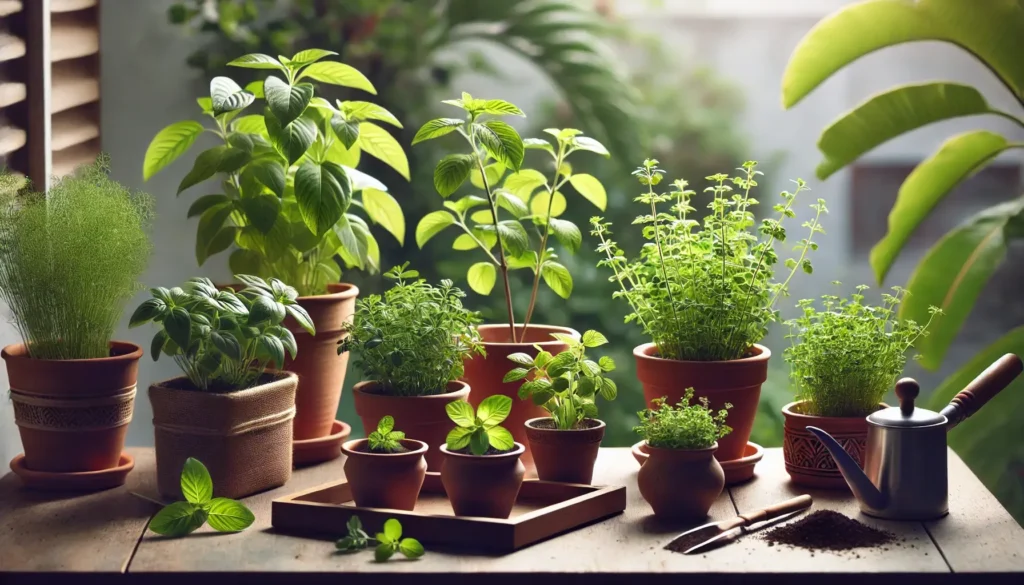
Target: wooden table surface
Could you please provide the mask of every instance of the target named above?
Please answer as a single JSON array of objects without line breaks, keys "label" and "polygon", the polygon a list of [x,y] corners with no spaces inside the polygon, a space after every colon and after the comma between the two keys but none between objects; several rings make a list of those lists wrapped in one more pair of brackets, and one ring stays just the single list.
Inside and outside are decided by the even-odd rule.
[{"label": "wooden table surface", "polygon": [[[18,572],[61,571],[127,573],[119,579],[150,583],[162,581],[158,573],[248,572],[289,582],[287,574],[310,573],[301,582],[317,581],[317,574],[327,582],[349,584],[355,581],[379,582],[379,573],[454,574],[443,578],[445,583],[463,580],[492,584],[503,573],[509,582],[523,583],[512,574],[559,574],[559,583],[594,575],[646,575],[645,582],[678,574],[704,575],[700,583],[725,580],[740,574],[787,575],[786,583],[828,574],[829,585],[845,579],[861,581],[864,573],[899,575],[901,583],[921,580],[924,575],[958,577],[965,573],[994,572],[1024,584],[1024,559],[1024,531],[951,450],[949,456],[950,516],[928,523],[885,521],[863,516],[849,494],[812,490],[814,509],[833,509],[897,534],[900,545],[844,552],[813,552],[781,546],[771,547],[755,533],[704,555],[681,555],[661,548],[675,535],[693,525],[667,525],[655,519],[636,487],[637,465],[627,448],[601,449],[594,483],[627,486],[626,513],[501,557],[448,554],[429,550],[421,560],[374,563],[371,554],[338,555],[331,542],[275,533],[271,527],[271,500],[341,478],[343,459],[296,471],[288,485],[243,500],[257,516],[254,526],[239,534],[218,534],[206,527],[185,538],[168,539],[144,531],[157,506],[129,493],[134,491],[156,497],[153,449],[132,448],[137,464],[124,487],[86,495],[70,496],[25,490],[13,473],[0,479],[0,570]],[[725,519],[805,492],[789,483],[779,449],[767,449],[753,481],[726,490],[711,510],[712,519]],[[494,573],[482,581],[473,573]]]}]

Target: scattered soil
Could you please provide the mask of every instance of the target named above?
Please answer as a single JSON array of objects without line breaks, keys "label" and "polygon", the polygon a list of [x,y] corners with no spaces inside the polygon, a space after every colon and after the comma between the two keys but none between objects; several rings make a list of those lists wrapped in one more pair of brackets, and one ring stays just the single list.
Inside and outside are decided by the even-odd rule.
[{"label": "scattered soil", "polygon": [[859,548],[881,547],[892,544],[897,544],[895,534],[867,526],[858,521],[832,510],[818,510],[793,523],[770,529],[763,534],[763,538],[768,541],[769,546],[786,545],[813,550],[821,550],[844,551]]}]

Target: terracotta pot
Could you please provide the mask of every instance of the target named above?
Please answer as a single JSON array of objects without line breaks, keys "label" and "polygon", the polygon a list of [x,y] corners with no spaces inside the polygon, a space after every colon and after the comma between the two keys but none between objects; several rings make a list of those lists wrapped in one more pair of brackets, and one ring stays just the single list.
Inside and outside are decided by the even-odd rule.
[{"label": "terracotta pot", "polygon": [[[529,325],[524,343],[511,342],[509,325],[488,324],[479,327],[480,332],[486,352],[486,356],[475,355],[465,361],[465,373],[463,378],[471,387],[469,402],[476,408],[483,399],[498,394],[509,396],[513,401],[511,413],[501,425],[511,432],[516,442],[527,444],[525,425],[527,420],[549,416],[547,412],[529,400],[519,400],[518,393],[521,382],[503,383],[503,377],[516,365],[507,358],[510,354],[522,352],[535,357],[538,352],[534,344],[554,355],[569,349],[565,344],[551,337],[550,333],[565,333],[579,339],[581,334],[570,328],[542,325]],[[526,450],[521,458],[529,474],[533,475],[536,470],[530,448]],[[522,335],[522,325],[516,325],[516,336]]]},{"label": "terracotta pot", "polygon": [[603,421],[596,419],[585,419],[584,424],[589,426],[583,429],[563,430],[556,429],[552,417],[530,419],[525,424],[525,430],[540,480],[566,483],[591,484],[594,467],[606,426]]},{"label": "terracotta pot", "polygon": [[429,448],[425,442],[409,439],[402,440],[400,444],[408,450],[401,453],[375,453],[368,451],[366,438],[349,441],[342,445],[342,451],[347,457],[344,467],[344,472],[356,505],[360,507],[386,508],[410,511],[414,509],[425,477],[427,466],[423,456]]},{"label": "terracotta pot", "polygon": [[650,457],[641,467],[637,477],[638,487],[643,497],[651,506],[656,516],[674,520],[696,521],[705,518],[712,505],[722,492],[725,484],[724,471],[714,455],[718,447],[717,443],[710,448],[697,450],[665,449],[645,445]]},{"label": "terracotta pot", "polygon": [[443,458],[440,452],[440,446],[444,444],[448,433],[454,426],[445,409],[448,403],[458,400],[466,400],[470,394],[470,387],[462,381],[449,382],[446,393],[427,396],[394,396],[381,393],[381,386],[375,382],[365,381],[354,385],[353,392],[355,410],[362,420],[364,434],[368,435],[375,430],[378,423],[384,416],[391,415],[395,422],[395,430],[404,432],[408,438],[424,442],[429,448],[425,456],[428,468],[439,472]]},{"label": "terracotta pot", "polygon": [[693,387],[695,399],[708,397],[710,407],[715,410],[723,408],[726,402],[734,405],[729,411],[727,423],[732,428],[732,432],[719,440],[719,449],[715,456],[720,462],[742,458],[757,414],[761,386],[767,377],[767,365],[772,352],[762,345],[755,344],[749,357],[726,361],[686,361],[658,358],[656,344],[648,343],[636,347],[633,352],[637,362],[637,376],[642,385],[647,406],[656,398],[665,397],[670,404],[675,405],[681,400],[687,388]]},{"label": "terracotta pot", "polygon": [[194,390],[186,377],[179,377],[150,386],[149,396],[152,403],[158,488],[161,495],[171,499],[182,499],[180,488],[180,475],[187,457],[196,458],[206,466],[212,477],[215,496],[235,499],[283,485],[290,479],[292,467],[292,423],[295,416],[295,398],[297,377],[291,372],[268,371],[257,386],[233,392],[221,393]]},{"label": "terracotta pot", "polygon": [[441,471],[441,480],[456,516],[471,516],[497,518],[508,518],[514,506],[525,472],[524,464],[519,459],[526,449],[522,444],[516,443],[514,449],[506,453],[479,456],[450,452],[446,446],[441,447],[444,460]]},{"label": "terracotta pot", "polygon": [[[868,429],[867,417],[826,417],[803,414],[807,401],[787,403],[782,409],[784,420],[784,436],[783,451],[786,470],[794,483],[805,487],[850,490],[832,457],[821,442],[812,434],[806,430],[807,425],[823,429],[835,438],[859,465],[863,468]],[[883,402],[878,408],[887,408]]]},{"label": "terracotta pot", "polygon": [[110,357],[93,359],[53,360],[30,358],[24,343],[7,345],[0,354],[6,363],[15,420],[20,432],[25,455],[23,466],[30,470],[48,472],[86,472],[108,470],[119,466],[127,429],[133,413],[139,359],[144,355],[140,347],[129,342],[111,341]]}]

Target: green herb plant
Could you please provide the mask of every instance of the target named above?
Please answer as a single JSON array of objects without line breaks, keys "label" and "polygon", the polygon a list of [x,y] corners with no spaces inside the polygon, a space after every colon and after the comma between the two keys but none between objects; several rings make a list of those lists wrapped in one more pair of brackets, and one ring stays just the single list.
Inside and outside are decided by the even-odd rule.
[{"label": "green herb plant", "polygon": [[199,277],[190,279],[183,287],[151,289],[152,298],[143,302],[130,317],[130,328],[151,322],[161,326],[151,342],[151,353],[155,361],[162,354],[171,356],[183,371],[194,388],[198,390],[220,392],[244,389],[259,383],[269,364],[283,365],[287,354],[294,360],[297,350],[294,334],[282,325],[286,315],[291,317],[307,332],[314,334],[315,328],[309,315],[296,301],[298,291],[276,279],[265,280],[251,275],[235,275],[246,286],[239,294],[229,290],[218,290],[209,279]]},{"label": "green herb plant", "polygon": [[893,287],[894,294],[883,294],[881,307],[865,304],[863,292],[869,287],[861,284],[848,299],[833,295],[821,295],[822,309],[818,310],[813,299],[803,299],[798,304],[804,315],[787,321],[791,344],[784,352],[784,359],[790,366],[790,378],[797,391],[797,399],[808,401],[806,414],[834,417],[861,417],[873,412],[901,375],[906,361],[906,353],[918,339],[927,334],[927,329],[942,311],[936,307],[931,308],[929,321],[923,325],[911,320],[899,320],[895,313],[902,299],[910,293],[900,287]]},{"label": "green herb plant", "polygon": [[368,446],[370,451],[376,453],[397,453],[405,450],[401,443],[405,436],[404,432],[394,430],[394,420],[392,416],[388,415],[381,418],[376,429],[368,437]]},{"label": "green herb plant", "polygon": [[383,531],[372,538],[366,533],[358,516],[352,516],[347,523],[347,535],[336,542],[336,550],[343,553],[353,553],[367,548],[376,542],[375,559],[378,563],[388,561],[397,551],[409,559],[416,559],[422,557],[425,552],[421,543],[413,538],[402,538],[402,526],[396,518],[389,519],[384,523]]},{"label": "green herb plant", "polygon": [[[738,177],[717,174],[706,178],[713,183],[704,190],[713,194],[702,226],[690,216],[696,209],[690,205],[695,194],[684,180],[674,181],[672,190],[664,194],[654,191],[664,175],[656,160],[648,159],[633,173],[647,190],[635,199],[650,210],[633,222],[642,226],[645,244],[637,260],[628,261],[623,250],[610,238],[609,224],[598,217],[592,218],[593,234],[602,241],[597,250],[607,256],[598,265],[610,267],[614,273],[610,280],[620,285],[615,298],[625,298],[633,310],[625,320],[639,323],[657,346],[661,358],[698,361],[734,360],[742,357],[766,335],[768,323],[779,319],[774,307],[780,297],[788,295],[788,285],[798,270],[813,272],[808,253],[818,248],[813,236],[824,232],[819,220],[827,210],[821,198],[811,206],[816,216],[802,225],[810,233],[794,247],[799,256],[784,261],[789,274],[780,282],[772,282],[779,258],[774,247],[787,239],[783,221],[796,215],[792,208],[797,195],[808,188],[798,178],[795,191],[781,193],[782,202],[773,206],[777,219],[764,219],[754,235],[755,219],[751,208],[759,203],[750,193],[757,184],[757,162],[745,162]],[[660,211],[657,205],[672,201],[670,212]]]},{"label": "green herb plant", "polygon": [[338,353],[353,351],[357,365],[369,379],[375,380],[387,394],[402,396],[425,396],[445,393],[449,382],[460,379],[464,373],[463,360],[473,354],[483,354],[484,350],[475,326],[480,320],[477,314],[464,308],[462,303],[465,293],[448,280],[442,280],[438,288],[429,284],[405,263],[388,271],[384,276],[396,282],[383,296],[374,294],[359,300],[353,320],[343,327],[348,335],[340,343]]},{"label": "green herb plant", "polygon": [[448,403],[446,409],[448,416],[457,426],[450,431],[446,438],[446,445],[449,450],[455,452],[466,452],[477,456],[504,452],[514,449],[515,443],[512,434],[499,424],[509,416],[512,405],[512,398],[502,395],[493,395],[481,401],[475,413],[472,405],[465,401],[459,400]]},{"label": "green herb plant", "polygon": [[591,330],[585,332],[579,341],[566,334],[552,333],[553,337],[566,344],[568,349],[554,356],[537,346],[538,352],[535,358],[525,353],[514,353],[508,358],[518,366],[505,375],[503,382],[513,382],[524,380],[518,392],[520,399],[530,399],[550,413],[556,429],[563,430],[585,428],[584,421],[598,417],[598,411],[594,396],[599,395],[610,402],[617,397],[617,387],[613,380],[605,375],[615,369],[614,361],[609,356],[603,356],[596,362],[586,357],[586,348],[597,348],[609,342],[601,332]]},{"label": "green herb plant", "polygon": [[[573,222],[558,217],[567,210],[567,200],[561,190],[568,184],[603,212],[607,202],[606,191],[598,179],[586,173],[573,174],[567,157],[578,151],[589,151],[609,157],[607,149],[599,142],[574,129],[545,129],[555,140],[535,138],[522,139],[514,128],[497,117],[526,115],[518,107],[501,99],[478,99],[464,92],[461,98],[442,102],[463,109],[464,118],[438,118],[424,124],[414,138],[413,145],[454,133],[460,135],[469,146],[469,153],[451,154],[441,159],[434,171],[434,187],[445,200],[445,210],[432,212],[422,218],[416,229],[417,244],[422,248],[426,242],[449,226],[458,226],[463,232],[452,245],[455,250],[482,250],[488,260],[473,264],[466,273],[470,287],[479,294],[490,294],[501,271],[511,340],[517,342],[509,270],[530,269],[533,273],[529,305],[522,325],[522,340],[534,313],[541,278],[559,297],[568,298],[572,291],[572,276],[549,244],[552,235],[569,252],[577,252],[582,242],[582,232]],[[540,150],[550,157],[550,175],[522,166],[526,149]],[[468,194],[457,200],[448,200],[467,180],[484,195]],[[531,227],[537,241],[534,245],[524,224]]]},{"label": "green herb plant", "polygon": [[143,286],[138,280],[145,269],[152,249],[147,232],[152,216],[152,197],[143,193],[133,192],[108,177],[109,159],[103,155],[93,163],[80,167],[72,174],[55,180],[48,193],[16,193],[19,181],[7,174],[0,202],[0,298],[11,310],[14,325],[32,358],[60,360],[105,358],[110,355],[109,343],[121,319],[126,304]]},{"label": "green herb plant", "polygon": [[200,461],[190,457],[186,460],[181,477],[181,490],[187,501],[176,502],[162,508],[149,522],[149,530],[161,535],[171,537],[180,537],[191,533],[205,524],[219,532],[239,532],[249,527],[256,520],[253,514],[243,503],[227,498],[213,498],[213,481],[207,469]]},{"label": "green herb plant", "polygon": [[651,408],[638,412],[640,424],[633,428],[650,446],[657,448],[695,450],[711,448],[719,439],[732,432],[732,428],[725,424],[728,410],[733,406],[727,402],[724,408],[715,413],[708,407],[708,398],[701,397],[698,404],[692,404],[695,389],[687,388],[683,397],[676,406],[668,405],[663,397],[652,401]]},{"label": "green herb plant", "polygon": [[[147,148],[142,173],[147,180],[187,151],[202,133],[211,133],[224,143],[201,152],[178,188],[178,194],[220,173],[225,176],[221,193],[199,196],[188,211],[188,217],[199,217],[195,251],[200,266],[208,257],[236,245],[228,261],[233,272],[278,278],[295,286],[304,295],[325,293],[328,283],[339,281],[342,269],[334,258],[338,255],[346,266],[375,271],[379,265],[379,247],[365,220],[352,211],[359,208],[402,242],[406,225],[400,206],[380,181],[356,170],[362,151],[383,161],[409,180],[408,160],[400,144],[377,121],[402,128],[400,122],[383,107],[367,101],[329,101],[317,96],[313,81],[376,93],[372,84],[355,67],[325,59],[337,54],[323,49],[306,49],[288,58],[252,53],[229,62],[228,66],[276,72],[241,88],[233,79],[221,76],[212,79],[209,96],[197,100],[203,114],[213,122],[212,128],[191,120],[174,123],[160,131]],[[261,114],[239,115],[259,99],[265,100]]]}]

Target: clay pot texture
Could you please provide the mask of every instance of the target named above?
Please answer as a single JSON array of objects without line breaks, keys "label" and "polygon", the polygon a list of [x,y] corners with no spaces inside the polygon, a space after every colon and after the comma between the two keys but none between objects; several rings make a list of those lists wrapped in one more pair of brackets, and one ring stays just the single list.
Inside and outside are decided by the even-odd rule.
[{"label": "clay pot texture", "polygon": [[[826,417],[804,414],[807,401],[787,403],[782,409],[784,420],[784,436],[783,451],[786,470],[795,484],[807,487],[828,489],[849,490],[848,485],[831,455],[820,441],[805,428],[813,425],[824,430],[834,437],[859,466],[863,467],[867,440],[868,424],[865,416],[855,417]],[[881,404],[879,408],[886,408],[886,404]]]},{"label": "clay pot texture", "polygon": [[47,360],[30,358],[24,343],[7,345],[0,353],[6,363],[16,424],[19,428],[25,455],[24,466],[32,471],[55,472],[95,472],[119,467],[126,434],[133,413],[139,359],[144,355],[140,347],[129,342],[111,341],[110,357],[74,360]]},{"label": "clay pot texture", "polygon": [[[512,433],[515,441],[524,445],[528,443],[524,426],[527,420],[549,416],[546,411],[529,400],[520,400],[517,394],[522,382],[503,383],[503,377],[516,365],[507,358],[514,353],[525,353],[534,358],[539,351],[533,345],[537,345],[554,356],[568,348],[565,344],[551,337],[552,332],[572,335],[576,339],[580,339],[580,333],[570,328],[544,325],[529,325],[524,342],[518,343],[510,341],[510,330],[507,323],[482,325],[478,328],[486,351],[486,356],[475,355],[465,361],[465,371],[463,379],[471,388],[469,401],[475,408],[487,397],[498,394],[505,395],[513,399],[512,410],[502,425]],[[528,447],[522,457],[523,464],[531,475],[535,469],[531,451]],[[516,336],[522,335],[522,325],[516,325]]]},{"label": "clay pot texture", "polygon": [[658,357],[657,347],[652,342],[635,347],[634,351],[637,367],[637,376],[642,385],[647,406],[656,398],[667,397],[668,404],[675,405],[681,400],[687,387],[694,387],[694,400],[704,397],[708,398],[710,408],[716,411],[724,407],[726,403],[732,404],[726,423],[734,430],[718,441],[719,448],[715,456],[720,462],[742,458],[749,438],[757,412],[762,383],[767,379],[768,363],[771,353],[769,349],[755,343],[749,357],[725,361],[693,361],[671,360]]},{"label": "clay pot texture", "polygon": [[356,506],[363,507],[398,509],[410,511],[414,509],[425,477],[427,466],[424,457],[429,445],[421,441],[405,439],[400,442],[407,451],[399,453],[375,453],[368,451],[368,439],[357,439],[342,444],[342,451],[347,457],[344,467],[344,472]]},{"label": "clay pot texture", "polygon": [[385,416],[391,415],[395,422],[395,430],[404,432],[407,438],[424,442],[429,446],[425,456],[428,469],[439,472],[443,458],[439,447],[445,443],[447,435],[455,425],[448,416],[445,408],[448,403],[459,400],[467,400],[470,394],[470,387],[462,381],[449,382],[446,393],[426,396],[394,396],[383,393],[381,386],[375,382],[365,381],[354,385],[353,392],[355,409],[362,421],[364,434],[368,435],[375,430],[379,421]]},{"label": "clay pot texture", "polygon": [[552,417],[531,419],[525,423],[526,434],[540,480],[566,483],[591,484],[594,467],[606,426],[603,421],[595,419],[584,419],[585,428],[580,429],[562,430],[556,429]]},{"label": "clay pot texture", "polygon": [[646,445],[649,456],[638,472],[637,483],[642,496],[651,506],[656,516],[672,520],[695,521],[705,518],[712,505],[722,492],[725,484],[724,471],[714,455],[718,447],[717,443],[710,448],[697,450],[665,449]]},{"label": "clay pot texture", "polygon": [[513,450],[501,454],[479,456],[452,452],[444,445],[441,449],[444,459],[441,472],[441,480],[456,516],[471,516],[507,519],[513,509],[526,469],[520,459],[526,448],[521,444],[516,442]]}]

